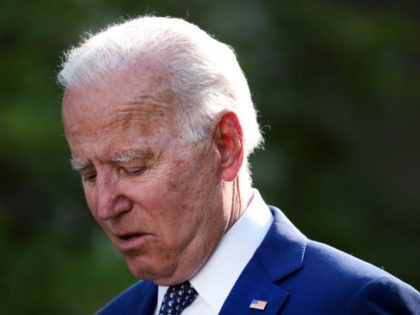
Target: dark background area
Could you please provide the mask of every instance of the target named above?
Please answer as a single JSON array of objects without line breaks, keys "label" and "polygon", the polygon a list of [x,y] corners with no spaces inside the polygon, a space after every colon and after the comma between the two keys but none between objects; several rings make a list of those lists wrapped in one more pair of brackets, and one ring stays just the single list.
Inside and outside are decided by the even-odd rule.
[{"label": "dark background area", "polygon": [[281,208],[308,237],[328,243],[381,267],[419,288],[420,274],[417,269],[420,264],[420,151],[418,138],[420,134],[420,80],[419,1],[261,1],[203,0],[198,1],[61,0],[25,1],[1,0],[0,8],[0,314],[90,314],[134,281],[121,257],[111,246],[90,216],[85,204],[78,176],[71,171],[68,163],[69,153],[63,133],[60,116],[61,91],[55,80],[63,51],[78,42],[80,35],[87,31],[97,31],[107,24],[123,18],[148,13],[184,17],[234,47],[249,81],[266,139],[265,149],[257,151],[252,158],[255,183],[267,202]]}]

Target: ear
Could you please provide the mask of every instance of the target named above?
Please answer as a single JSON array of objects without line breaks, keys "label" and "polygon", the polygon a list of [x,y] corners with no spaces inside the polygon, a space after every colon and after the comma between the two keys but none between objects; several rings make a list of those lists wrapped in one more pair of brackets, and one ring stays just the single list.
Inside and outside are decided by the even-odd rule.
[{"label": "ear", "polygon": [[243,146],[243,137],[242,128],[235,113],[231,112],[228,112],[223,114],[220,119],[217,127],[216,138],[217,149],[220,155],[222,172],[222,179],[226,181],[233,181],[237,176],[242,165],[244,153]]}]

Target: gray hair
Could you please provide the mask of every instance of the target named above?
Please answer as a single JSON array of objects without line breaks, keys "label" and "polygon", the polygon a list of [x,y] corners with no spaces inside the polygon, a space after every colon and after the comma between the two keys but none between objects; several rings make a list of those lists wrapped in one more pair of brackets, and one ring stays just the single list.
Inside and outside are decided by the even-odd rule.
[{"label": "gray hair", "polygon": [[213,121],[220,112],[228,110],[236,113],[243,129],[244,153],[246,157],[263,142],[247,81],[238,63],[233,49],[227,45],[218,41],[196,26],[179,18],[144,16],[110,26],[96,34],[86,36],[78,47],[74,47],[65,54],[62,69],[58,75],[58,81],[66,89],[77,88],[103,79],[117,71],[131,67],[138,58],[145,58],[161,65],[165,69],[168,87],[175,96],[177,105],[176,112],[183,125],[188,139],[197,141],[206,136],[212,127]]}]

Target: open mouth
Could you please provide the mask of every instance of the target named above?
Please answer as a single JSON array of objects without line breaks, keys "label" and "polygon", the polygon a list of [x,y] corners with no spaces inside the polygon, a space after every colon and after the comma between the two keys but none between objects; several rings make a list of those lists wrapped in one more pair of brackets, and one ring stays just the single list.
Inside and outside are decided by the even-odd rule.
[{"label": "open mouth", "polygon": [[123,235],[119,236],[119,238],[125,241],[127,241],[141,236],[141,234],[139,233],[133,233],[135,234],[131,234]]},{"label": "open mouth", "polygon": [[128,232],[126,233],[116,234],[113,239],[118,250],[126,254],[134,252],[137,253],[140,251],[145,250],[145,246],[147,247],[150,241],[151,234],[140,232]]}]

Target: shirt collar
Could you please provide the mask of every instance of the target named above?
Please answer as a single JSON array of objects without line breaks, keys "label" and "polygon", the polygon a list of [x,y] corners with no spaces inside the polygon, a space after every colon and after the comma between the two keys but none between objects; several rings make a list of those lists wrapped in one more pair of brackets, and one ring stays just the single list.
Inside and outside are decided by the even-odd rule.
[{"label": "shirt collar", "polygon": [[192,285],[197,291],[202,299],[217,313],[219,313],[225,301],[244,268],[250,260],[265,236],[273,220],[271,213],[257,190],[253,190],[253,195],[250,203],[242,216],[237,221],[227,232],[206,264],[190,281]]}]

